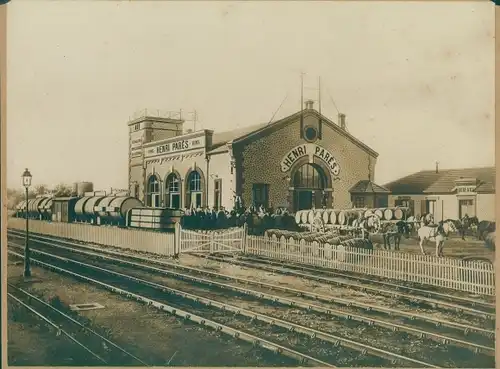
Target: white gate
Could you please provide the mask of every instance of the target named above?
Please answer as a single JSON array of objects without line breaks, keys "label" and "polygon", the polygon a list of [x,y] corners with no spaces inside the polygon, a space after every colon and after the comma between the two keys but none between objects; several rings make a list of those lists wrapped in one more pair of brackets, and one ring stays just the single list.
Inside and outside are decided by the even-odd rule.
[{"label": "white gate", "polygon": [[206,232],[187,230],[180,228],[180,245],[179,252],[182,253],[232,253],[243,252],[246,239],[246,227],[216,231],[208,231]]}]

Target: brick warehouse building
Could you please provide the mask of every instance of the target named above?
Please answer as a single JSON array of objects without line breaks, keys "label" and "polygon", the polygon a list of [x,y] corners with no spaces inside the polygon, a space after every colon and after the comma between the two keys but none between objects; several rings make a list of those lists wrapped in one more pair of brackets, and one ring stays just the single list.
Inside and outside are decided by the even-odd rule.
[{"label": "brick warehouse building", "polygon": [[129,187],[131,195],[137,197],[148,206],[157,207],[187,208],[201,206],[233,208],[237,196],[241,197],[245,206],[252,204],[259,206],[285,207],[292,211],[323,207],[350,207],[355,203],[359,206],[387,206],[388,191],[372,182],[378,154],[345,130],[345,115],[339,115],[340,126],[334,123],[314,110],[312,101],[307,101],[305,109],[275,122],[257,125],[221,133],[205,130],[184,133],[183,120],[144,115],[129,122]]}]

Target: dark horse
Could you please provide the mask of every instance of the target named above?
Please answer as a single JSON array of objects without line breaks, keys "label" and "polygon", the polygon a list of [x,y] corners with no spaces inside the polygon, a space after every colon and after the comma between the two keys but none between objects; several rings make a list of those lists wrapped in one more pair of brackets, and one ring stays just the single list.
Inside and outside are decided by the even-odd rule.
[{"label": "dark horse", "polygon": [[484,240],[487,234],[490,233],[495,232],[496,228],[496,222],[488,221],[480,221],[477,227],[477,239],[480,240]]},{"label": "dark horse", "polygon": [[407,240],[410,236],[410,226],[404,221],[399,221],[396,223],[387,223],[382,226],[383,237],[384,243],[384,249],[391,249],[390,240],[394,238],[394,250],[400,250],[400,241],[403,234]]}]

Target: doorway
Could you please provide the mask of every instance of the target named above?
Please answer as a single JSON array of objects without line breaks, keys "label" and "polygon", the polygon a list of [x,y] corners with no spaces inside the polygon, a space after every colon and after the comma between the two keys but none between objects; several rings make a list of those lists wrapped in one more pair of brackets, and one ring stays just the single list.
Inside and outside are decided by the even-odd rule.
[{"label": "doorway", "polygon": [[293,176],[294,198],[294,211],[312,209],[313,207],[317,209],[322,208],[324,204],[324,193],[326,182],[325,176],[322,169],[318,166],[314,164],[306,163],[299,167],[295,172]]}]

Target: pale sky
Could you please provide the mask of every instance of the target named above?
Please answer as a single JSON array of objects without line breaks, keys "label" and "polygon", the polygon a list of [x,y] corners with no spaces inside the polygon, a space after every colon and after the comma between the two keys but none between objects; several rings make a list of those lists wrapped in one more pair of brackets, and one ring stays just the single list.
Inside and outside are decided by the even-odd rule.
[{"label": "pale sky", "polygon": [[[20,187],[22,170],[27,166],[33,174],[33,184],[55,185],[60,182],[93,181],[95,189],[127,188],[128,133],[127,120],[136,110],[147,108],[186,111],[196,109],[199,117],[198,127],[219,131],[267,122],[288,93],[287,98],[275,119],[294,113],[300,108],[300,70],[305,71],[305,87],[316,87],[319,75],[323,86],[322,112],[335,122],[338,116],[330,95],[340,111],[347,115],[348,130],[380,154],[376,166],[375,182],[381,184],[421,169],[433,169],[437,160],[442,168],[494,165],[494,5],[490,2],[232,2],[54,2],[16,1],[8,4],[7,105],[8,187]],[[316,98],[317,91],[307,89],[305,97]]]}]

